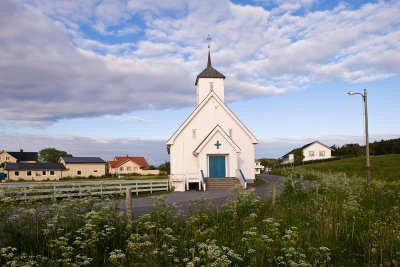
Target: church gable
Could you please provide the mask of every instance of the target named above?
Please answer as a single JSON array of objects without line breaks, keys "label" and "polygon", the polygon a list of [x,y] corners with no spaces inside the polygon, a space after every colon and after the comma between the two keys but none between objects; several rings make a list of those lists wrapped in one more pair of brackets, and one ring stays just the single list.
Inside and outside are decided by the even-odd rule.
[{"label": "church gable", "polygon": [[[223,140],[233,148],[236,152],[236,153],[240,153],[241,149],[240,148],[218,124],[201,142],[192,153],[196,156],[215,138]],[[216,147],[216,151],[217,153],[219,149],[222,144],[217,139],[215,144],[212,145]]]},{"label": "church gable", "polygon": [[[190,128],[193,121],[197,119],[202,120],[204,124],[210,124],[210,118],[217,121],[212,125],[213,127],[219,124],[223,128],[223,124],[234,124],[246,134],[250,139],[252,144],[257,144],[258,140],[254,136],[235,115],[217,95],[212,91],[211,91],[207,97],[203,100],[193,112],[178,129],[173,135],[167,142],[168,146],[172,145],[176,139],[186,128]],[[211,112],[214,114],[208,116],[206,113]],[[203,137],[204,136],[209,133],[204,133]],[[219,120],[223,117],[223,121]],[[213,107],[215,110],[212,111]],[[224,129],[226,131],[228,129]]]}]

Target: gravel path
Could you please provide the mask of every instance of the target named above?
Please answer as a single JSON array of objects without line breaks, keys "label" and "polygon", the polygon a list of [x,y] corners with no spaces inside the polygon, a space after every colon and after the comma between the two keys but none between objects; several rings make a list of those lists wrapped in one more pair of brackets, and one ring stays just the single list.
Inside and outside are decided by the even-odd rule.
[{"label": "gravel path", "polygon": [[[174,192],[163,195],[137,198],[132,198],[132,211],[134,216],[138,216],[150,212],[152,208],[153,203],[155,203],[159,197],[163,196],[165,199],[165,204],[178,207],[185,212],[189,210],[189,205],[191,201],[199,200],[203,198],[217,205],[221,205],[226,202],[227,198],[231,197],[233,193],[232,190],[214,190],[206,191],[191,190],[183,192]],[[277,193],[282,185],[284,177],[275,175],[261,174],[256,176],[256,178],[262,179],[266,182],[262,184],[248,184],[248,188],[254,188],[256,195],[264,199],[271,198],[272,183],[275,182],[277,186]],[[118,205],[121,210],[125,210],[125,200],[120,200]]]}]

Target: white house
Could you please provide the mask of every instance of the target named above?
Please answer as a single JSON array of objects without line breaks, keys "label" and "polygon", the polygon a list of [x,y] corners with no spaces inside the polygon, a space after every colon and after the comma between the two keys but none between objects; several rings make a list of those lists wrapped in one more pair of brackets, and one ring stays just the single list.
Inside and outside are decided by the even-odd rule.
[{"label": "white house", "polygon": [[216,178],[230,180],[239,180],[243,187],[255,180],[255,157],[254,146],[259,142],[254,136],[227,106],[224,102],[224,82],[225,76],[212,67],[209,51],[207,67],[197,76],[195,84],[197,88],[197,107],[193,112],[183,123],[167,142],[167,150],[170,155],[171,185],[176,191],[185,191],[191,182],[197,183],[206,190],[207,179]]},{"label": "white house", "polygon": [[255,174],[260,174],[261,172],[265,167],[262,165],[261,166],[261,162],[257,160],[255,162]]},{"label": "white house", "polygon": [[[331,158],[332,157],[331,155],[332,149],[318,141],[314,141],[314,142],[307,144],[300,148],[304,151],[303,152],[304,157],[303,161],[319,160]],[[282,160],[282,164],[293,163],[294,161],[294,155],[293,150],[283,156],[282,155],[283,162]]]}]

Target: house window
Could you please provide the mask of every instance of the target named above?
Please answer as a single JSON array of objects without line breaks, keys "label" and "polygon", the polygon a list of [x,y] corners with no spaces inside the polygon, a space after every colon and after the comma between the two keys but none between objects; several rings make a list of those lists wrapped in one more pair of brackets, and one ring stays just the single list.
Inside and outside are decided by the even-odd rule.
[{"label": "house window", "polygon": [[78,176],[82,175],[82,174],[81,170],[77,170],[77,174]]},{"label": "house window", "polygon": [[122,171],[124,170],[124,167],[120,167],[119,170]]},{"label": "house window", "polygon": [[127,167],[127,168],[128,173],[131,169],[131,167]]},{"label": "house window", "polygon": [[138,171],[138,167],[134,167],[134,172],[137,172]]},{"label": "house window", "polygon": [[325,156],[325,151],[319,151],[319,156],[321,157]]},{"label": "house window", "polygon": [[97,170],[93,170],[94,173],[97,173],[99,171]]},{"label": "house window", "polygon": [[211,82],[209,83],[210,87],[210,91],[213,91],[213,84],[215,83]]},{"label": "house window", "polygon": [[42,171],[42,175],[45,176],[46,175],[46,171]]},{"label": "house window", "polygon": [[19,171],[14,171],[14,175],[17,176],[19,176]]},{"label": "house window", "polygon": [[6,156],[5,159],[5,161],[9,161],[10,159],[10,157]]},{"label": "house window", "polygon": [[50,171],[50,176],[54,176],[55,175],[55,171],[53,170]]},{"label": "house window", "polygon": [[232,129],[229,129],[229,137],[232,137]]},{"label": "house window", "polygon": [[32,176],[31,171],[27,171],[26,174],[27,176],[31,176],[31,174]]},{"label": "house window", "polygon": [[309,157],[314,157],[314,151],[309,151]]},{"label": "house window", "polygon": [[192,129],[192,139],[196,139],[196,129]]}]

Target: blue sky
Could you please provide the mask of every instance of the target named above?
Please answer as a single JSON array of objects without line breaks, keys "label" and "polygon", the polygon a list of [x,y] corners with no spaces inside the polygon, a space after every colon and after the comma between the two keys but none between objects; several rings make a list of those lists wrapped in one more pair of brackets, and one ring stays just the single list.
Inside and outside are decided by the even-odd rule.
[{"label": "blue sky", "polygon": [[119,155],[145,156],[151,163],[157,165],[169,159],[164,143],[193,110],[196,98],[195,77],[205,68],[207,52],[207,34],[212,36],[211,46],[213,66],[226,76],[225,83],[226,103],[261,142],[256,148],[256,157],[279,157],[294,148],[317,139],[327,145],[363,142],[363,105],[360,95],[350,96],[346,92],[368,90],[370,141],[400,137],[399,109],[400,55],[400,5],[399,1],[354,1],[276,0],[256,1],[114,0],[78,1],[6,0],[0,2],[0,90],[2,101],[0,108],[0,149],[34,151],[50,146],[65,150],[76,156],[100,156],[107,160]]}]

